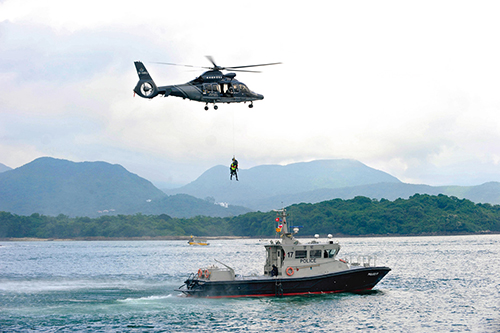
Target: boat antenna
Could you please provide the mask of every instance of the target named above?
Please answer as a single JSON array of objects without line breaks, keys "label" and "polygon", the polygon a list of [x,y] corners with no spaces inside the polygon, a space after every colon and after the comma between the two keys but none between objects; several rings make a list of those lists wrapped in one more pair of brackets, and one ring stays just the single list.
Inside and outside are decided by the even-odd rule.
[{"label": "boat antenna", "polygon": [[234,273],[234,269],[231,267],[221,262],[216,259],[214,259],[216,262],[224,266]]}]

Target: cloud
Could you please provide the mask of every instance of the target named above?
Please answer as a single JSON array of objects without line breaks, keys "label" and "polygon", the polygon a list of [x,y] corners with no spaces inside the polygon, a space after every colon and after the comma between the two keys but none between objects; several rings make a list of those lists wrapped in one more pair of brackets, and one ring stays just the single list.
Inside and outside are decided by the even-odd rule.
[{"label": "cloud", "polygon": [[[149,2],[147,6],[109,1],[71,4],[58,1],[7,1],[0,2],[0,138],[0,162],[15,167],[45,155],[76,160],[104,160],[119,164],[151,180],[181,183],[193,180],[207,169],[217,164],[228,164],[234,153],[244,168],[266,163],[282,164],[324,158],[352,158],[392,174],[405,181],[435,184],[470,184],[477,181],[500,180],[497,169],[500,153],[497,147],[499,129],[500,47],[497,43],[500,27],[496,14],[499,6],[496,2],[467,3],[454,1],[406,3],[396,1],[344,3],[320,2],[303,6],[287,2],[226,4],[223,9],[208,2],[180,3]],[[212,55],[219,65],[229,66],[282,61],[283,65],[262,68],[263,74],[238,73],[237,78],[266,97],[251,110],[245,105],[220,105],[219,110],[203,111],[203,104],[171,97],[148,101],[132,95],[137,80],[133,60],[143,60],[157,83],[163,85],[187,82],[201,73],[184,68],[155,65],[153,60],[209,67],[204,55]]]}]

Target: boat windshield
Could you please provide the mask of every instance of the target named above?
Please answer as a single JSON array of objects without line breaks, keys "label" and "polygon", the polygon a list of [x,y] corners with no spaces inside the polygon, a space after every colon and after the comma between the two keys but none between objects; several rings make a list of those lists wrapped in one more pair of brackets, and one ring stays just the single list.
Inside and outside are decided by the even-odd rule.
[{"label": "boat windshield", "polygon": [[335,249],[328,249],[330,250],[325,250],[324,253],[324,258],[334,258],[337,252],[337,250]]}]

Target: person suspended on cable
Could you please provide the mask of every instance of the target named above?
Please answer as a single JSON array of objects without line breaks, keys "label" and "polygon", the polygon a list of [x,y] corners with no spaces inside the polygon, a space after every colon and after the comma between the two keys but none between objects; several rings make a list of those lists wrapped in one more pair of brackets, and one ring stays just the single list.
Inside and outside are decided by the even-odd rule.
[{"label": "person suspended on cable", "polygon": [[237,173],[238,169],[238,162],[233,155],[231,166],[230,164],[230,180],[232,180],[233,175],[235,176],[237,181],[238,181],[238,177]]}]

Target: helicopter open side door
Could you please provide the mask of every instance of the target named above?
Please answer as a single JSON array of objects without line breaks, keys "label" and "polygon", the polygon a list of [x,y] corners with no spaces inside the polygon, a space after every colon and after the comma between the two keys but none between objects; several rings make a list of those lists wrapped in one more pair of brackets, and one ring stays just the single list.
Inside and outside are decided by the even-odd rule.
[{"label": "helicopter open side door", "polygon": [[204,82],[202,91],[204,96],[216,97],[220,97],[219,96],[221,89],[219,85],[215,83],[205,83]]}]

